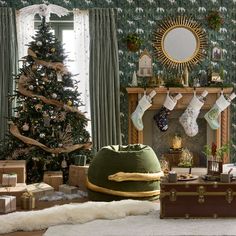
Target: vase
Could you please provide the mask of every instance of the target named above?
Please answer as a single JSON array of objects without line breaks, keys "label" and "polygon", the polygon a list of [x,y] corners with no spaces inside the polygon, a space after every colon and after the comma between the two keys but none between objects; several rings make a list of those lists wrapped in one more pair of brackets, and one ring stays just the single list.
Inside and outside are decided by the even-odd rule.
[{"label": "vase", "polygon": [[207,175],[220,176],[221,172],[222,174],[223,168],[223,162],[221,161],[212,160],[208,160],[207,171]]}]

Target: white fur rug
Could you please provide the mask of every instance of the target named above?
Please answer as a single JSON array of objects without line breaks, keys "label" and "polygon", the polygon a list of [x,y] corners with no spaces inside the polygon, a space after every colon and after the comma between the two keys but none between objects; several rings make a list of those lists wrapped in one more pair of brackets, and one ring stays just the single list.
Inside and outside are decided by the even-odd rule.
[{"label": "white fur rug", "polygon": [[[13,232],[18,230],[29,231],[45,229],[51,226],[62,224],[74,224],[83,223],[97,219],[116,219],[125,217],[131,215],[135,215],[146,214],[155,209],[157,204],[148,201],[126,200],[121,201],[105,202],[90,202],[71,204],[67,204],[36,211],[18,212],[12,213],[5,215],[0,215],[0,234]],[[65,233],[62,235],[71,235],[69,234]]]},{"label": "white fur rug", "polygon": [[[71,225],[62,225],[50,227],[45,233],[44,236],[224,236],[236,236],[236,228],[235,219],[170,219],[159,219],[159,210],[155,210],[146,215],[128,216],[122,219],[108,220],[97,220],[89,222],[83,224]],[[155,205],[159,207],[159,203]]]}]

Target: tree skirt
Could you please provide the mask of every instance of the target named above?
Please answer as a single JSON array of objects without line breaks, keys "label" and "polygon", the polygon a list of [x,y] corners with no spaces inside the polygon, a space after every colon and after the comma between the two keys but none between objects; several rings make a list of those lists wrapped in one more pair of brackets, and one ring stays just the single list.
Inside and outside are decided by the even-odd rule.
[{"label": "tree skirt", "polygon": [[112,220],[122,218],[131,215],[135,215],[146,214],[153,210],[157,207],[157,204],[148,201],[128,200],[121,200],[123,201],[103,202],[91,202],[67,204],[36,211],[16,212],[5,215],[0,216],[0,234],[13,232],[20,230],[27,231],[40,230],[45,229],[51,226],[62,224],[74,224],[83,223],[97,219],[108,219]]}]

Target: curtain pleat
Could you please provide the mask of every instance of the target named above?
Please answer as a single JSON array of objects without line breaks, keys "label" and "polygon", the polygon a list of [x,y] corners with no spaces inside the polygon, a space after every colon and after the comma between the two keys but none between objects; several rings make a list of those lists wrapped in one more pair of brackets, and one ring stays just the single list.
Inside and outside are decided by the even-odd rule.
[{"label": "curtain pleat", "polygon": [[118,51],[117,34],[116,36],[117,30],[116,20],[117,14],[116,9],[91,9],[89,12],[90,40],[90,85],[91,107],[92,135],[94,151],[98,151],[102,147],[108,145],[121,144],[120,117],[120,91],[119,70]]},{"label": "curtain pleat", "polygon": [[8,130],[7,117],[12,115],[11,105],[9,103],[9,95],[13,93],[14,86],[13,77],[16,74],[18,62],[17,49],[17,36],[16,29],[15,10],[10,8],[2,7],[0,9],[0,69],[0,139],[3,140]]}]

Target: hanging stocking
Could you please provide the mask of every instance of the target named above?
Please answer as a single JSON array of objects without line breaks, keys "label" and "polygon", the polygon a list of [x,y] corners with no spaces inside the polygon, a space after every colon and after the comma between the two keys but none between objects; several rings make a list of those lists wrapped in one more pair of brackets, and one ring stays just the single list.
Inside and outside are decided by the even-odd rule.
[{"label": "hanging stocking", "polygon": [[133,122],[133,124],[138,131],[139,131],[143,130],[143,126],[142,117],[144,113],[151,105],[152,100],[151,100],[156,94],[157,93],[153,90],[149,95],[144,94],[144,96],[140,99],[136,108],[134,112],[132,113],[131,118]]},{"label": "hanging stocking", "polygon": [[181,116],[179,119],[180,122],[184,129],[186,134],[191,137],[195,136],[198,132],[198,126],[196,121],[199,114],[201,108],[204,104],[204,99],[207,95],[209,93],[205,90],[200,96],[196,96],[196,92],[194,92],[194,95],[188,106],[185,111]]},{"label": "hanging stocking", "polygon": [[179,92],[174,98],[168,94],[170,93],[168,92],[163,105],[157,114],[153,117],[159,129],[163,132],[167,131],[168,127],[168,118],[167,118],[170,113],[174,108],[176,106],[177,102],[182,96]]},{"label": "hanging stocking", "polygon": [[216,101],[213,107],[206,113],[204,117],[207,121],[211,128],[214,130],[218,129],[220,126],[219,121],[218,123],[218,118],[219,114],[223,111],[231,104],[231,100],[233,100],[236,96],[236,94],[234,93],[233,93],[226,99],[222,93],[221,95]]}]

